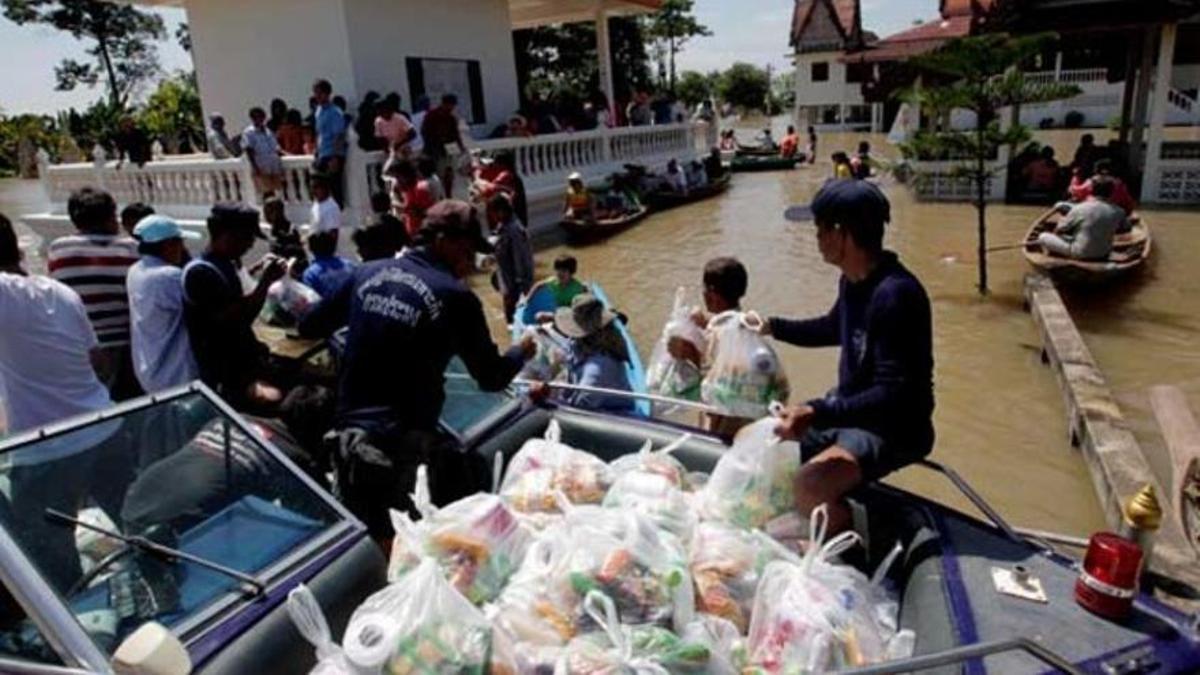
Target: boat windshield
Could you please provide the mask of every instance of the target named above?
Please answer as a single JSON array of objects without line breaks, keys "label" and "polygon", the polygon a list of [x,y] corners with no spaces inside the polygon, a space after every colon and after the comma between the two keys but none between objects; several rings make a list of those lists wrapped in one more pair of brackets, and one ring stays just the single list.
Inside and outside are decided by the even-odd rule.
[{"label": "boat windshield", "polygon": [[[103,652],[109,655],[126,635],[147,621],[159,621],[187,641],[244,598],[246,585],[220,567],[269,583],[282,559],[349,519],[201,392],[191,392],[115,416],[42,437],[17,437],[0,447],[0,524],[58,597],[37,600],[64,603]],[[0,605],[0,654],[45,661],[50,649],[21,611],[10,611]],[[101,533],[105,530],[149,540],[218,567],[156,555]],[[94,526],[76,526],[52,511]]]},{"label": "boat windshield", "polygon": [[441,419],[442,426],[461,441],[469,441],[487,429],[494,423],[519,408],[519,404],[508,392],[483,392],[466,370],[466,365],[456,356],[450,363],[445,374],[445,399]]}]

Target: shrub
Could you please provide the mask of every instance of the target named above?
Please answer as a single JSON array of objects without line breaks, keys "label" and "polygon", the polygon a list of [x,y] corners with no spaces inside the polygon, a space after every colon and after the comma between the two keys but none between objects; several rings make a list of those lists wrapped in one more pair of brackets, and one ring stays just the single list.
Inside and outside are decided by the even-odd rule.
[{"label": "shrub", "polygon": [[1065,115],[1064,122],[1064,127],[1070,129],[1077,129],[1083,126],[1085,119],[1084,114],[1076,110],[1072,110]]}]

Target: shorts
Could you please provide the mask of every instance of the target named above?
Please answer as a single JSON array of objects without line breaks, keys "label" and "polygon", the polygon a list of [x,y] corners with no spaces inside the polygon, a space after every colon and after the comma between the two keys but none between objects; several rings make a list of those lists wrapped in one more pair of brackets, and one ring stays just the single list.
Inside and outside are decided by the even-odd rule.
[{"label": "shorts", "polygon": [[438,156],[431,156],[435,165],[435,171],[438,176],[440,176],[455,169],[454,158],[447,154],[443,154]]},{"label": "shorts", "polygon": [[835,445],[848,451],[855,459],[862,473],[864,483],[877,481],[891,473],[923,459],[933,448],[933,431],[931,426],[927,433],[916,434],[915,440],[900,442],[884,437],[868,430],[853,428],[809,429],[800,441],[801,456],[803,461],[807,462],[821,452]]}]

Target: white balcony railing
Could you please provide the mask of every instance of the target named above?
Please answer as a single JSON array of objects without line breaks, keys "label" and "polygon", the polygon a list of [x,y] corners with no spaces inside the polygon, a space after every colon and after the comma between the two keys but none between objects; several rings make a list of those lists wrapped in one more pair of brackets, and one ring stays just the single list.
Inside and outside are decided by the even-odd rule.
[{"label": "white balcony railing", "polygon": [[1026,73],[1026,81],[1032,84],[1048,84],[1056,82],[1064,83],[1081,84],[1095,82],[1105,82],[1107,78],[1107,69],[1101,68],[1072,69],[1057,71],[1038,71]]},{"label": "white balcony railing", "polygon": [[[108,190],[120,204],[142,201],[159,211],[181,219],[202,220],[215,202],[238,201],[258,205],[262,201],[255,190],[251,165],[247,159],[216,160],[206,156],[190,156],[151,161],[142,167],[108,161],[102,148],[95,148],[93,163],[50,165],[44,152],[40,154],[41,181],[55,214],[65,214],[67,200],[72,191],[88,185]],[[492,156],[504,150],[513,152],[531,201],[562,190],[566,175],[577,170],[589,180],[597,180],[631,162],[659,167],[671,158],[690,159],[702,155],[717,143],[716,125],[701,123],[610,129],[515,139],[503,139],[474,142],[471,148]],[[366,216],[371,192],[383,186],[380,179],[385,153],[360,151],[351,131],[346,167],[346,187],[351,223]],[[313,160],[311,156],[284,156],[285,185],[281,195],[290,219],[299,224],[308,222],[311,199],[309,184]]]}]

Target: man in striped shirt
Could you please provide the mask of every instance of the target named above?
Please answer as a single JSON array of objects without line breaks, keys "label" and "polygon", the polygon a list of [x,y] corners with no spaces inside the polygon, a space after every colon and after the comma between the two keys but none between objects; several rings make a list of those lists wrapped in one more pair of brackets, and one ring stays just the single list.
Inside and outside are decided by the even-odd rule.
[{"label": "man in striped shirt", "polygon": [[73,289],[81,298],[97,337],[102,357],[97,365],[97,372],[116,401],[131,398],[141,393],[134,374],[130,352],[130,320],[126,281],[129,268],[138,261],[137,243],[129,237],[121,236],[115,200],[107,192],[90,188],[82,188],[71,195],[68,204],[68,213],[79,234],[57,238],[50,244],[47,259],[50,276]]}]

